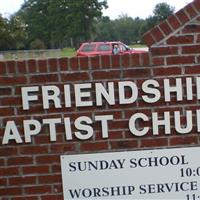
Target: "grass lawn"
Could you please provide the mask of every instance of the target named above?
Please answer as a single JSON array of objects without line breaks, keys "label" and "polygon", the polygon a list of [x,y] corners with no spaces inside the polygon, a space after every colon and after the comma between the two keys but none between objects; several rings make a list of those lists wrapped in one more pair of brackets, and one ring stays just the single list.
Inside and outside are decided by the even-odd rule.
[{"label": "grass lawn", "polygon": [[65,48],[61,50],[61,55],[59,56],[64,57],[71,57],[75,56],[76,52],[74,48]]},{"label": "grass lawn", "polygon": [[[59,56],[64,57],[72,57],[76,55],[76,50],[73,48],[65,48],[61,50],[61,55]],[[130,45],[131,48],[144,48],[148,46],[142,44],[138,44],[136,45]]]},{"label": "grass lawn", "polygon": [[128,45],[132,48],[144,48],[148,47],[144,44],[137,44],[133,45]]}]

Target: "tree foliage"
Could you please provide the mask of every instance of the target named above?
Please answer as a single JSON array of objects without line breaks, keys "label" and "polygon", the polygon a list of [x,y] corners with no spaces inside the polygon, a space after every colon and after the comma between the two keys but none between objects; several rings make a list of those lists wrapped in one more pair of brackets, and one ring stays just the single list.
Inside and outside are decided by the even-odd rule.
[{"label": "tree foliage", "polygon": [[68,42],[69,38],[73,38],[74,42],[81,40],[87,40],[90,38],[93,31],[95,21],[102,16],[102,9],[107,6],[107,2],[105,1],[98,2],[98,0],[50,0],[26,0],[18,14],[22,17],[26,24],[30,42],[37,38],[44,42],[45,45],[49,48],[57,48]]},{"label": "tree foliage", "polygon": [[30,43],[30,49],[45,49],[46,48],[44,43],[39,39],[38,38],[34,40]]},{"label": "tree foliage", "polygon": [[0,50],[9,49],[10,49],[11,42],[10,41],[11,38],[10,37],[8,34],[8,23],[6,19],[4,19],[1,15],[0,18]]},{"label": "tree foliage", "polygon": [[11,17],[9,20],[5,18],[3,18],[0,14],[0,50],[7,50],[18,49],[22,49],[25,47],[26,33],[24,29],[24,25],[22,24],[20,19],[18,17],[12,16]]},{"label": "tree foliage", "polygon": [[120,40],[128,44],[141,42],[143,34],[161,21],[165,19],[174,12],[174,8],[165,3],[161,3],[156,5],[153,11],[153,15],[145,19],[142,19],[138,17],[134,19],[126,14],[119,16],[117,19],[113,20],[106,16],[102,16],[102,10],[107,7],[107,0],[24,0],[24,3],[19,11],[8,19],[4,18],[0,15],[0,50],[48,48],[62,48],[68,46],[72,46],[79,47],[80,42],[96,40],[97,41],[109,41]]},{"label": "tree foliage", "polygon": [[97,24],[96,25],[96,30],[94,38],[94,40],[104,41],[109,40],[107,41],[116,40],[115,27],[114,29],[113,23],[110,19],[110,18],[106,16],[107,17],[101,17],[103,18],[99,19]]},{"label": "tree foliage", "polygon": [[113,20],[108,19],[110,18],[105,18],[101,20],[98,24],[98,29],[99,31],[95,39],[98,40],[103,38],[105,40],[120,40],[128,44],[142,42],[142,35],[146,32],[152,28],[161,21],[166,19],[169,15],[173,14],[174,10],[174,8],[169,5],[165,3],[160,3],[155,6],[155,7],[153,11],[154,15],[150,16],[144,20],[138,17],[134,19],[126,15],[122,15],[118,17],[120,18]]},{"label": "tree foliage", "polygon": [[175,8],[173,7],[172,7],[166,3],[160,3],[156,5],[153,11],[154,15],[155,19],[156,17],[157,22],[163,21],[164,20],[170,15],[174,13]]}]

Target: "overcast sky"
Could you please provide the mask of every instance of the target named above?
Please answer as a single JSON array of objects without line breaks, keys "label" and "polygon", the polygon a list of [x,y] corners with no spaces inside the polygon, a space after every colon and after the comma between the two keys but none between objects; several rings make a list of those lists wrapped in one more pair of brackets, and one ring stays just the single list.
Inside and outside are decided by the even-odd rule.
[{"label": "overcast sky", "polygon": [[[146,18],[150,15],[152,15],[153,7],[154,9],[155,5],[161,2],[165,2],[174,7],[176,11],[182,8],[189,3],[193,1],[194,0],[107,0],[109,8],[104,11],[104,15],[106,15],[113,19],[117,18],[118,16],[123,14],[127,14],[132,17],[135,18],[135,17]],[[19,9],[24,0],[0,0],[0,12],[4,17],[14,13],[15,12]]]}]

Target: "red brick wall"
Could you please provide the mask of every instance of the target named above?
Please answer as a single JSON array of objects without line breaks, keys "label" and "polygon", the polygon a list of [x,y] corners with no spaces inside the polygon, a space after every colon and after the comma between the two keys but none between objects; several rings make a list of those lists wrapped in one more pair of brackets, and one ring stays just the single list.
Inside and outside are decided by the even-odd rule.
[{"label": "red brick wall", "polygon": [[[196,0],[149,32],[145,36],[145,40],[150,48],[149,53],[118,56],[106,56],[90,58],[85,57],[79,58],[66,58],[42,60],[14,61],[0,62],[0,181],[0,197],[4,200],[10,199],[21,200],[36,200],[63,199],[62,191],[60,165],[60,155],[67,154],[76,154],[90,152],[100,152],[134,150],[138,149],[178,147],[187,146],[200,146],[199,135],[197,128],[197,123],[194,119],[193,128],[188,134],[179,134],[175,131],[173,122],[171,126],[171,134],[168,135],[164,134],[163,126],[159,128],[159,135],[153,135],[151,130],[144,136],[138,137],[131,133],[128,125],[130,117],[135,113],[143,113],[147,115],[150,120],[144,123],[139,123],[140,127],[148,126],[152,129],[151,118],[151,112],[157,112],[162,120],[163,114],[169,110],[172,123],[174,118],[173,111],[181,111],[181,121],[184,126],[185,120],[184,112],[191,109],[195,120],[195,112],[199,107],[199,101],[195,92],[192,100],[187,100],[185,96],[183,101],[177,101],[174,95],[170,102],[165,102],[163,95],[164,91],[163,84],[163,78],[169,78],[171,86],[175,84],[175,78],[182,78],[184,85],[184,91],[186,77],[192,77],[194,92],[196,88],[195,81],[195,77],[200,77],[200,1]],[[21,87],[34,86],[55,85],[59,87],[63,94],[63,85],[68,84],[73,85],[79,83],[93,83],[100,82],[106,84],[109,82],[114,82],[116,87],[118,81],[132,81],[136,83],[139,89],[139,97],[144,93],[140,90],[143,82],[150,79],[153,79],[159,82],[162,96],[158,102],[150,104],[146,103],[140,98],[134,103],[129,105],[121,105],[117,102],[113,105],[94,106],[78,108],[74,105],[70,108],[61,108],[57,109],[52,106],[50,109],[43,110],[41,96],[39,96],[39,102],[31,104],[30,110],[23,110],[22,103]],[[13,141],[3,145],[2,142],[7,121],[14,121],[23,140],[23,120],[32,119],[36,119],[40,121],[44,118],[57,118],[70,117],[72,124],[72,130],[75,131],[73,124],[74,120],[79,117],[84,115],[93,119],[95,115],[104,115],[110,114],[114,115],[114,120],[109,122],[109,137],[103,140],[101,136],[101,130],[99,122],[93,123],[94,135],[89,140],[79,140],[74,137],[72,141],[66,141],[64,135],[65,131],[62,124],[56,127],[57,135],[57,142],[50,142],[48,128],[44,125],[38,135],[34,136],[31,143],[24,143],[17,144]],[[92,88],[92,95],[94,95],[94,88]],[[116,90],[116,97],[119,92]]]}]

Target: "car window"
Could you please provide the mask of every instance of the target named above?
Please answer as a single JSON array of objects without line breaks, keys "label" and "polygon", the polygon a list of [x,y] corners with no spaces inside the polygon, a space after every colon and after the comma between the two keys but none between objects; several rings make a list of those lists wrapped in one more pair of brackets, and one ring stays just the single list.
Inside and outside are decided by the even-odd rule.
[{"label": "car window", "polygon": [[81,51],[84,52],[90,52],[94,51],[96,45],[94,44],[86,44],[82,47]]},{"label": "car window", "polygon": [[98,48],[97,46],[97,51],[110,51],[111,49],[110,50],[110,45],[108,44],[99,44]]},{"label": "car window", "polygon": [[123,51],[121,52],[126,51],[126,47],[124,45],[120,44],[119,47],[120,45],[120,51]]}]

